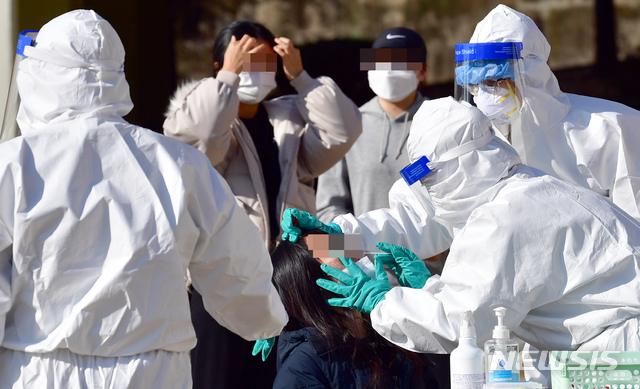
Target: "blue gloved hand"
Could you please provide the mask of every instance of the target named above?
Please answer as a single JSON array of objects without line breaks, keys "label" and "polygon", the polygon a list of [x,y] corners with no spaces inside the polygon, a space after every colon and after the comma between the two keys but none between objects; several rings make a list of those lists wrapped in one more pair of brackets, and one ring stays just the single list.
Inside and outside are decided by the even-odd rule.
[{"label": "blue gloved hand", "polygon": [[349,258],[340,258],[340,260],[345,266],[352,276],[324,264],[321,265],[322,270],[330,276],[335,278],[343,284],[324,279],[319,279],[315,281],[319,286],[329,291],[345,296],[344,298],[331,298],[327,300],[328,304],[335,307],[344,307],[357,310],[368,314],[374,309],[377,304],[385,298],[385,294],[392,288],[381,261],[375,261],[375,271],[376,279],[373,279],[367,275]]},{"label": "blue gloved hand", "polygon": [[377,248],[391,254],[376,254],[374,257],[376,263],[381,262],[395,272],[401,286],[417,289],[421,289],[425,284],[427,280],[431,275],[424,262],[417,257],[412,251],[404,247],[386,243],[378,242],[376,245]]},{"label": "blue gloved hand", "polygon": [[325,224],[320,221],[314,216],[309,213],[293,208],[289,208],[284,211],[281,226],[283,231],[282,238],[284,240],[288,240],[295,243],[303,233],[303,232],[316,229],[332,234],[338,234],[343,233],[341,229],[336,223]]},{"label": "blue gloved hand", "polygon": [[252,356],[256,356],[257,354],[261,353],[262,362],[266,361],[266,360],[272,349],[275,342],[275,337],[264,340],[256,340],[252,353]]}]

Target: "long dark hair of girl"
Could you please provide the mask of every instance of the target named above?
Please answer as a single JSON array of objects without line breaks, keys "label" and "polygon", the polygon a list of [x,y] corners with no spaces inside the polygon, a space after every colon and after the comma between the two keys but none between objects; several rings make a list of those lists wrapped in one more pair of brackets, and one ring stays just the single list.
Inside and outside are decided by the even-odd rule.
[{"label": "long dark hair of girl", "polygon": [[[368,315],[362,314],[366,331],[366,337],[359,339],[349,333],[349,322],[354,323],[356,319],[350,310],[333,308],[326,303],[326,299],[333,297],[342,297],[320,288],[316,283],[317,278],[329,278],[321,269],[320,264],[316,259],[310,258],[307,246],[300,240],[295,243],[279,240],[271,253],[274,270],[273,275],[273,282],[289,315],[289,321],[284,330],[293,331],[309,327],[314,328],[317,336],[331,349],[340,348],[354,351],[348,356],[355,367],[372,371],[372,376],[366,387],[371,388],[388,387],[388,383],[393,381],[393,372],[400,361],[408,359],[414,365],[416,372],[420,375],[421,360],[415,355],[391,343],[375,332],[371,326]],[[320,231],[311,231],[308,233],[324,233]]]},{"label": "long dark hair of girl", "polygon": [[222,29],[216,38],[214,44],[213,55],[214,65],[217,61],[218,66],[215,70],[221,69],[224,63],[224,56],[230,42],[231,36],[235,36],[236,40],[240,40],[245,34],[257,39],[263,39],[271,45],[271,47],[275,46],[275,37],[266,27],[258,23],[247,21],[234,21]]}]

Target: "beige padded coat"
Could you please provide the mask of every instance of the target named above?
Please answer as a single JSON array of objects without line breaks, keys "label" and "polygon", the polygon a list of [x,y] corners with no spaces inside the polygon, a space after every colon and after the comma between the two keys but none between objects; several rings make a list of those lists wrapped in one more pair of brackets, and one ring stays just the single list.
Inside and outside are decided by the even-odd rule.
[{"label": "beige padded coat", "polygon": [[[286,208],[293,207],[316,214],[313,180],[343,158],[362,131],[361,116],[357,106],[343,93],[333,80],[327,77],[312,78],[304,71],[290,83],[299,93],[264,102],[279,150],[279,162],[282,178],[276,204],[276,213],[281,217]],[[262,232],[265,243],[270,242],[266,189],[259,159],[250,134],[238,116],[239,101],[237,93],[240,78],[234,72],[220,71],[216,77],[188,83],[178,89],[171,101],[163,127],[165,135],[175,138],[193,146],[205,153],[216,170],[227,180],[238,202]]]}]

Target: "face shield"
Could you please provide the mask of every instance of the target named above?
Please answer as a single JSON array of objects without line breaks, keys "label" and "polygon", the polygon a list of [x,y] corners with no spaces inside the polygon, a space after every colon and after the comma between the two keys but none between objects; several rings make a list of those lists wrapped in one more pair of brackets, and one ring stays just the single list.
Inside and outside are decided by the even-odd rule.
[{"label": "face shield", "polygon": [[20,103],[20,99],[17,84],[17,77],[20,62],[26,57],[24,53],[25,46],[26,47],[35,45],[35,39],[38,33],[36,30],[25,30],[19,34],[15,58],[9,86],[9,90],[3,116],[2,125],[0,129],[0,144],[21,134],[17,124],[16,119]]},{"label": "face shield", "polygon": [[477,43],[457,44],[455,48],[456,78],[454,92],[454,98],[459,101],[466,101],[475,105],[496,125],[502,125],[509,124],[519,113],[522,106],[524,86],[523,67],[520,52],[523,46],[521,42],[501,42],[497,43]]}]

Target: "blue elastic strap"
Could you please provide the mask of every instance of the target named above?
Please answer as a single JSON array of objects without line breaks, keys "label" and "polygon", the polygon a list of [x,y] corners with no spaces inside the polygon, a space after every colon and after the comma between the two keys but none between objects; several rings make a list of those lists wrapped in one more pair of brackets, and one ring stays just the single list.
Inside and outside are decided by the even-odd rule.
[{"label": "blue elastic strap", "polygon": [[17,45],[16,54],[20,55],[24,57],[25,57],[24,52],[24,48],[27,46],[33,46],[34,42],[32,38],[26,35],[28,33],[36,33],[40,30],[25,30],[20,33],[18,37],[18,41]]},{"label": "blue elastic strap", "polygon": [[427,165],[430,161],[428,160],[426,156],[423,156],[415,162],[407,166],[399,172],[407,184],[410,186],[419,181],[432,171]]}]

